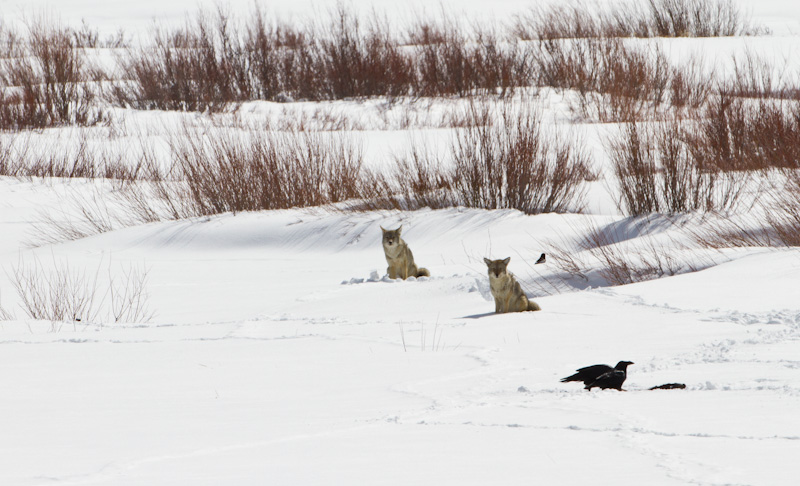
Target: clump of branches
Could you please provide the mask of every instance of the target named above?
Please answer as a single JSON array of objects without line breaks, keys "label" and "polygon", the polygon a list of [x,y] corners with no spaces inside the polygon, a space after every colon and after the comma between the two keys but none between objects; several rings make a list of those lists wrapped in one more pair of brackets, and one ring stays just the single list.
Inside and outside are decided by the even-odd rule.
[{"label": "clump of branches", "polygon": [[454,135],[449,148],[449,166],[430,151],[419,147],[413,147],[405,157],[399,158],[398,170],[395,175],[396,184],[406,203],[416,206],[446,207],[461,206],[489,209],[512,208],[530,214],[553,212],[580,211],[583,202],[585,181],[594,177],[589,167],[588,158],[580,147],[558,135],[543,128],[539,113],[527,104],[515,108],[506,102],[497,113],[487,104],[471,104],[467,113],[471,123]]},{"label": "clump of branches", "polygon": [[658,37],[709,37],[767,34],[766,28],[754,26],[733,0],[649,0],[645,2],[628,1],[602,5],[597,2],[575,0],[567,3],[537,4],[516,17],[512,25],[512,32],[520,38],[527,40],[547,40],[571,38]]},{"label": "clump of branches", "polygon": [[[630,47],[618,39],[581,39],[583,40],[544,41],[535,48],[533,57],[538,67],[540,85],[563,89],[574,90],[578,97],[571,104],[571,108],[579,117],[599,120],[605,122],[616,122],[640,119],[655,112],[661,106],[669,100],[668,93],[676,76],[684,73],[685,69],[671,67],[664,54],[657,48]],[[684,83],[690,82],[684,78]]]},{"label": "clump of branches", "polygon": [[470,36],[466,27],[449,17],[438,23],[419,21],[409,34],[408,42],[414,46],[413,63],[416,74],[412,91],[418,97],[456,95],[461,96],[498,94],[505,96],[512,94],[517,87],[531,85],[533,80],[527,51],[516,42],[503,42],[495,29],[475,28]]},{"label": "clump of branches", "polygon": [[471,33],[464,33],[462,25],[450,19],[437,23],[421,21],[403,38],[393,32],[388,21],[375,14],[366,21],[340,5],[326,20],[299,26],[268,18],[257,8],[243,24],[220,9],[213,15],[201,11],[193,22],[181,29],[171,31],[159,30],[154,33],[152,46],[130,48],[119,62],[123,81],[116,84],[111,96],[113,103],[139,108],[199,111],[219,111],[234,103],[257,99],[283,102],[300,99],[313,101],[384,96],[390,97],[471,96],[477,93],[507,95],[516,87],[530,84],[531,77],[525,53],[516,42],[505,42],[494,30],[477,28]]},{"label": "clump of branches", "polygon": [[712,37],[750,35],[755,35],[766,33],[766,29],[751,25],[750,21],[733,0],[648,0],[649,27],[654,36],[665,37]]},{"label": "clump of branches", "polygon": [[516,15],[511,25],[511,30],[514,35],[524,40],[531,40],[550,41],[560,39],[594,38],[609,37],[621,37],[628,36],[623,32],[618,30],[611,16],[597,4],[592,5],[584,1],[572,1],[570,2],[533,5],[523,12]]},{"label": "clump of branches", "polygon": [[669,82],[667,90],[669,105],[675,114],[686,113],[690,116],[695,115],[696,111],[704,107],[712,96],[717,85],[715,69],[706,70],[704,64],[700,58],[692,57],[681,64],[670,66]]},{"label": "clump of branches", "polygon": [[183,207],[191,208],[192,215],[204,215],[231,212],[324,205],[361,197],[363,193],[362,155],[360,147],[352,140],[341,134],[324,134],[316,132],[286,133],[251,131],[240,134],[230,130],[211,130],[205,133],[186,127],[182,133],[172,136],[171,145],[175,168],[170,177],[180,182],[170,189],[164,181],[162,195],[172,200],[178,200]]},{"label": "clump of branches", "polygon": [[195,23],[174,31],[155,29],[152,38],[152,45],[143,47],[129,47],[126,54],[119,61],[123,82],[115,85],[111,96],[113,100],[122,105],[142,109],[182,110],[195,111],[213,111],[222,109],[227,103],[245,99],[249,86],[245,62],[246,54],[231,35],[229,16],[220,8],[213,23],[203,10],[198,13]]},{"label": "clump of branches", "polygon": [[582,183],[591,176],[587,157],[581,150],[564,141],[555,133],[548,133],[542,128],[540,115],[528,106],[513,112],[509,105],[505,105],[497,120],[491,120],[488,106],[481,109],[473,105],[471,116],[481,121],[457,133],[452,143],[454,170],[451,185],[458,200],[468,207],[478,207],[487,209],[514,208],[528,214],[555,212],[565,212],[572,208],[579,207],[583,196]]},{"label": "clump of branches", "polygon": [[93,133],[83,128],[74,128],[57,134],[57,138],[47,137],[29,131],[10,133],[0,139],[0,175],[27,178],[44,178],[53,177],[66,178],[111,179],[122,183],[132,181],[147,176],[145,165],[146,160],[129,144],[111,140],[107,137],[93,137]]},{"label": "clump of branches", "polygon": [[766,98],[752,99],[735,97],[722,88],[718,94],[706,107],[698,121],[697,130],[689,138],[697,164],[703,167],[714,167],[726,171],[748,171],[772,168],[794,168],[800,158],[800,102],[774,100]]},{"label": "clump of branches", "polygon": [[412,59],[400,46],[392,32],[388,20],[380,18],[375,14],[365,27],[357,16],[340,5],[327,26],[315,34],[317,44],[311,46],[315,51],[312,57],[316,57],[322,74],[324,91],[312,97],[318,99],[337,99],[379,96],[397,97],[410,95],[415,81]]},{"label": "clump of branches", "polygon": [[705,147],[699,144],[692,131],[680,119],[657,125],[640,125],[634,122],[626,124],[621,134],[611,139],[609,145],[614,178],[620,194],[620,209],[631,215],[639,215],[657,212],[679,213],[697,210],[708,211],[725,211],[735,208],[749,179],[748,173],[726,171],[699,158],[700,151]]},{"label": "clump of branches", "polygon": [[95,94],[88,86],[90,70],[71,30],[41,23],[30,26],[28,37],[21,40],[15,38],[14,55],[0,60],[0,129],[5,130],[37,129],[65,125],[90,126],[104,119],[103,114],[95,102]]}]

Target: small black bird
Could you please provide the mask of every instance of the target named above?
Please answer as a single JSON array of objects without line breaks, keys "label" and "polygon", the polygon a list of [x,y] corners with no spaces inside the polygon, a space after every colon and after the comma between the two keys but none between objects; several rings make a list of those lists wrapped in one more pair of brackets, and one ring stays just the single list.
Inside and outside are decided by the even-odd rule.
[{"label": "small black bird", "polygon": [[546,262],[546,257],[545,253],[542,253],[538,260],[534,263],[537,264],[542,264]]},{"label": "small black bird", "polygon": [[585,389],[589,390],[594,387],[598,387],[602,389],[612,388],[620,390],[626,378],[626,372],[627,366],[635,363],[628,361],[621,361],[613,368],[607,365],[602,364],[590,366],[578,369],[576,373],[568,377],[562,379],[561,382],[581,381],[585,384]]}]

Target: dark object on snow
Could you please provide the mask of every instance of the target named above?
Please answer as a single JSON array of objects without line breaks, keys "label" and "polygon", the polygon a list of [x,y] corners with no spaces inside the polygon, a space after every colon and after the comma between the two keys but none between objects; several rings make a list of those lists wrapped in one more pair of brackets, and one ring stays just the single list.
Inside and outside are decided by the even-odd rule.
[{"label": "dark object on snow", "polygon": [[545,253],[542,253],[538,260],[534,263],[537,264],[542,264],[546,262],[546,257]]},{"label": "dark object on snow", "polygon": [[663,385],[655,386],[649,389],[649,390],[670,389],[685,389],[686,385],[682,383],[668,383]]},{"label": "dark object on snow", "polygon": [[603,364],[590,366],[578,369],[576,373],[568,377],[562,379],[561,382],[581,381],[585,384],[585,389],[589,389],[596,387],[603,389],[611,388],[620,390],[626,378],[626,367],[635,363],[628,361],[621,361],[613,368]]}]

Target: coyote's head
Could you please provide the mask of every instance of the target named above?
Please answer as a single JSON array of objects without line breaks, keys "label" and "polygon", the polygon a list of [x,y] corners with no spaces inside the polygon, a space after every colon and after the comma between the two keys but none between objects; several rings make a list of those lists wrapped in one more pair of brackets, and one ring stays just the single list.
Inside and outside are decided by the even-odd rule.
[{"label": "coyote's head", "polygon": [[490,260],[484,257],[484,261],[488,267],[488,271],[490,276],[499,277],[507,273],[507,266],[510,261],[510,257],[500,260]]},{"label": "coyote's head", "polygon": [[390,247],[398,244],[400,240],[400,236],[402,228],[402,224],[401,226],[394,230],[387,230],[382,227],[380,228],[383,232],[383,245]]}]

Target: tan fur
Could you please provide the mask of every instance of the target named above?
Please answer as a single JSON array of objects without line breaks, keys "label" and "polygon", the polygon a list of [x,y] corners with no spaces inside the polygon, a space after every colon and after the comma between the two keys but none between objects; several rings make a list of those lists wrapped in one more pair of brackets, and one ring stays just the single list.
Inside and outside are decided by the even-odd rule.
[{"label": "tan fur", "polygon": [[382,227],[383,235],[383,247],[388,265],[387,272],[390,278],[394,279],[397,278],[405,279],[409,277],[415,277],[430,276],[429,270],[422,268],[418,268],[415,264],[412,252],[404,240],[400,237],[402,226],[394,230],[387,230]]},{"label": "tan fur", "polygon": [[499,313],[532,311],[542,310],[537,303],[529,300],[512,274],[507,271],[507,266],[510,261],[510,257],[503,260],[490,260],[484,257],[484,262],[487,264],[489,276],[491,292],[495,301],[495,312]]}]

